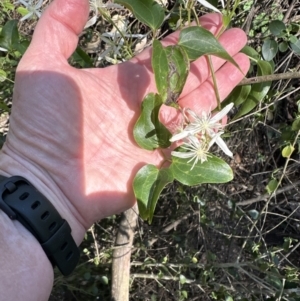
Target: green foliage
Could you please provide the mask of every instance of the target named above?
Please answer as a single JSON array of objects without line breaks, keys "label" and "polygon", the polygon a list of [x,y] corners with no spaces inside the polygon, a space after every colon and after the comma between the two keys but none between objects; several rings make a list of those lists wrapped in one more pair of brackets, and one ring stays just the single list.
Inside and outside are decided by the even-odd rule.
[{"label": "green foliage", "polygon": [[[233,90],[232,95],[229,96],[229,101],[227,98],[226,103],[233,99],[235,105],[239,106],[238,112],[233,119],[239,118],[247,114],[253,110],[261,101],[263,101],[269,90],[271,86],[271,82],[263,82],[261,83],[257,83],[250,86],[246,86],[243,88],[237,87]],[[273,74],[273,69],[272,65],[268,62],[260,60],[256,61],[257,69],[257,76],[268,75]],[[235,95],[237,98],[234,100]]]},{"label": "green foliage", "polygon": [[179,40],[178,44],[184,48],[188,55],[189,59],[194,60],[198,58],[203,55],[214,55],[218,57],[222,58],[230,62],[238,68],[239,67],[231,56],[227,52],[218,41],[214,35],[210,32],[202,27],[193,26],[183,29],[180,33]]},{"label": "green foliage", "polygon": [[174,179],[171,171],[167,168],[159,169],[153,165],[146,165],[140,169],[136,175],[133,184],[134,192],[138,202],[139,211],[140,215],[144,220],[148,220],[151,225],[153,217],[154,211],[160,194],[163,188]]},{"label": "green foliage", "polygon": [[152,63],[152,67],[154,72],[157,89],[161,97],[163,102],[167,104],[176,104],[177,99],[181,92],[184,86],[189,70],[189,61],[186,53],[180,46],[176,45],[169,46],[165,48],[162,45],[159,41],[155,40],[153,44]]},{"label": "green foliage", "polygon": [[162,24],[164,20],[164,10],[156,1],[152,0],[142,0],[144,1],[136,0],[116,0],[115,2],[123,5],[132,11],[136,18],[143,23],[144,23],[149,26],[152,30],[157,30]]},{"label": "green foliage", "polygon": [[192,162],[188,163],[186,159],[176,158],[178,157],[173,157],[172,164],[170,168],[172,171],[175,179],[182,183],[182,184],[191,186],[206,183],[224,183],[233,180],[233,174],[231,169],[229,165],[223,160],[212,155],[209,155],[208,160],[200,164],[196,164],[192,170]]},{"label": "green foliage", "polygon": [[160,95],[156,94],[150,93],[144,99],[142,103],[141,114],[138,120],[135,125],[133,133],[135,140],[140,147],[149,150],[153,150],[159,147],[165,148],[170,145],[169,139],[171,138],[171,135],[164,125],[159,121],[158,117],[159,109],[163,103]]}]

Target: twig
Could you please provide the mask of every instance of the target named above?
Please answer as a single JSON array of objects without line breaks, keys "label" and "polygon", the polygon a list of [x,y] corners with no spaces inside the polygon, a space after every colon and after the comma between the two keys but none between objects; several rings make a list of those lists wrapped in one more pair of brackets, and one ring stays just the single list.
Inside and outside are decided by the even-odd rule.
[{"label": "twig", "polygon": [[287,79],[300,78],[300,72],[288,72],[286,73],[275,74],[269,75],[261,76],[250,78],[243,79],[238,85],[238,86],[252,84],[265,82],[272,81],[282,80]]},{"label": "twig", "polygon": [[113,253],[112,268],[112,286],[111,290],[112,296],[112,301],[129,301],[129,290],[130,268],[130,263],[131,253],[134,236],[134,231],[136,227],[138,216],[138,208],[136,203],[132,208],[128,210],[123,213],[118,232],[115,244],[116,248],[115,248]]},{"label": "twig", "polygon": [[[189,213],[181,218],[181,219],[175,221],[171,224],[165,227],[161,232],[162,234],[166,234],[167,233],[178,226],[181,222],[185,220],[194,215],[198,215],[199,213],[199,211],[196,211],[192,213]],[[159,238],[154,238],[149,242],[149,246],[152,246],[158,239]]]},{"label": "twig", "polygon": [[296,186],[300,184],[300,181],[298,181],[294,183],[286,186],[280,189],[276,190],[277,191],[271,194],[271,195],[267,193],[264,194],[255,198],[254,198],[247,200],[235,203],[239,206],[244,206],[248,205],[261,201],[265,201],[272,196],[274,196],[285,192],[294,188],[296,188]]},{"label": "twig", "polygon": [[291,4],[290,4],[288,9],[283,19],[283,21],[285,24],[288,20],[292,11],[293,11],[295,5],[298,0],[293,0]]}]

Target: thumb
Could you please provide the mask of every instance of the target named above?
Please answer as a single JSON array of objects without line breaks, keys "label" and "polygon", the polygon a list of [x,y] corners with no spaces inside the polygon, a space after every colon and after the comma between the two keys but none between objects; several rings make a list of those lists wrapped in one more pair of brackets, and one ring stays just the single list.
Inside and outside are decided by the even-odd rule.
[{"label": "thumb", "polygon": [[36,27],[31,44],[26,54],[27,55],[39,55],[41,54],[52,57],[58,54],[62,55],[65,59],[69,58],[76,48],[78,41],[78,36],[86,23],[89,11],[89,0],[55,0],[48,7],[43,14]]}]

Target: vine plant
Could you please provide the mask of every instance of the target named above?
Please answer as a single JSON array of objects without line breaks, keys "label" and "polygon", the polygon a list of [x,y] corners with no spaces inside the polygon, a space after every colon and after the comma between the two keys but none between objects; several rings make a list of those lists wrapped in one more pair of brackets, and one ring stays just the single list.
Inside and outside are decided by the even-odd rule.
[{"label": "vine plant", "polygon": [[[232,104],[227,105],[224,109],[213,117],[204,113],[200,117],[188,108],[180,108],[177,102],[185,84],[190,68],[190,62],[204,55],[206,56],[215,55],[230,62],[239,68],[237,64],[221,45],[213,34],[200,26],[191,26],[181,30],[177,44],[164,47],[159,40],[153,40],[152,65],[158,93],[148,93],[142,101],[141,114],[135,125],[133,133],[136,142],[141,148],[151,151],[158,149],[162,150],[169,147],[173,141],[181,141],[182,145],[172,152],[171,158],[166,158],[167,164],[163,164],[159,167],[150,164],[142,167],[137,173],[134,179],[133,187],[138,203],[139,212],[141,217],[151,223],[156,205],[161,192],[165,186],[175,180],[190,186],[205,183],[223,183],[232,180],[233,174],[229,165],[224,161],[208,152],[211,145],[217,143],[227,155],[232,155],[221,138],[222,128],[220,121],[228,112],[232,108]],[[117,2],[129,8],[139,20],[147,24],[153,30],[153,37],[164,20],[164,10],[157,2],[150,0],[143,1],[133,0],[118,0]],[[162,105],[172,106],[181,111],[183,120],[182,131],[172,136],[168,130],[159,120],[159,111]],[[215,86],[216,95],[218,100],[217,86]]]}]

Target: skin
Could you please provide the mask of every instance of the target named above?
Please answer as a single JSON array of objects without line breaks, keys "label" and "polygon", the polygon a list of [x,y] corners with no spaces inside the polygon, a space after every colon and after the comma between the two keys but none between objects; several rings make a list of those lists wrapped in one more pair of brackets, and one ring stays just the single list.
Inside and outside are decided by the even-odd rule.
[{"label": "skin", "polygon": [[[85,232],[95,221],[130,208],[135,202],[132,186],[134,175],[144,164],[153,164],[159,166],[163,159],[159,152],[142,150],[133,142],[132,131],[140,112],[141,101],[147,93],[156,91],[150,60],[151,48],[146,50],[128,62],[102,69],[75,69],[68,64],[67,60],[76,48],[78,37],[87,20],[89,8],[87,0],[55,0],[43,14],[36,27],[32,42],[17,69],[9,134],[0,154],[0,173],[6,176],[19,175],[25,177],[52,202],[61,215],[71,226],[73,236],[78,245],[82,240]],[[0,272],[5,280],[0,283],[0,290],[8,300],[48,300],[53,281],[53,270],[41,248],[33,236],[16,221],[11,221],[4,213],[0,211],[0,225],[3,230],[0,235],[0,255]],[[249,69],[249,59],[239,52],[246,43],[246,35],[239,29],[230,29],[221,35],[219,40],[239,65],[244,74],[232,65],[218,58],[213,59],[221,99],[225,98],[242,79]],[[179,101],[180,106],[188,107],[199,113],[203,110],[209,111],[217,105],[206,59],[202,58],[192,63],[190,75]],[[160,114],[161,121],[173,132],[178,125],[178,112],[169,107],[162,107]],[[212,32],[217,33],[221,27],[221,14],[209,14],[200,19],[201,24]],[[174,44],[178,38],[178,33],[174,33],[163,40],[164,45]],[[16,250],[27,254],[25,260]]]}]

